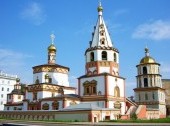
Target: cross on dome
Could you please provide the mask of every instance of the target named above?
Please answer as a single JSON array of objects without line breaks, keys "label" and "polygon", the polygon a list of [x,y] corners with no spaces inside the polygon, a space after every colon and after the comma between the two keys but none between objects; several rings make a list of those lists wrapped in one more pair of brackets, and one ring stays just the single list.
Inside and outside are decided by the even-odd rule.
[{"label": "cross on dome", "polygon": [[52,44],[54,44],[55,35],[53,34],[50,35]]}]

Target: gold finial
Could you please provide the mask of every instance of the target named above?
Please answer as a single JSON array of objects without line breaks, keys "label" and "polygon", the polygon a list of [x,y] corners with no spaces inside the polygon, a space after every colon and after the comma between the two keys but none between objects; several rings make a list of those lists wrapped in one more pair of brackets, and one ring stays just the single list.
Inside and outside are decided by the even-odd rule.
[{"label": "gold finial", "polygon": [[99,5],[97,9],[99,11],[97,12],[102,12],[103,10],[103,8],[101,4],[101,1],[99,1]]}]

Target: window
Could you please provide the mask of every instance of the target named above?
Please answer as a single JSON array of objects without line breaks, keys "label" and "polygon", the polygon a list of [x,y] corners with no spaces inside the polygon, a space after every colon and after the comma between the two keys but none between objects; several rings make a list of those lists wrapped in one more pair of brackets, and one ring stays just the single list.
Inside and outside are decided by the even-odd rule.
[{"label": "window", "polygon": [[55,92],[52,92],[52,97],[56,96],[55,95]]},{"label": "window", "polygon": [[9,99],[13,98],[12,97],[12,95],[9,95]]},{"label": "window", "polygon": [[49,77],[49,83],[52,83],[52,78]]},{"label": "window", "polygon": [[3,101],[1,101],[1,105],[3,105]]},{"label": "window", "polygon": [[148,94],[146,92],[145,96],[145,100],[148,100]]},{"label": "window", "polygon": [[4,87],[2,87],[1,91],[4,91]]},{"label": "window", "polygon": [[7,88],[7,91],[9,91],[9,88]]},{"label": "window", "polygon": [[90,61],[94,61],[94,52],[91,52],[90,55]]},{"label": "window", "polygon": [[7,110],[9,110],[9,107],[7,107]]},{"label": "window", "polygon": [[155,97],[154,93],[152,93],[152,94],[152,98],[154,101]]},{"label": "window", "polygon": [[59,108],[59,102],[55,101],[52,103],[52,106],[53,110],[58,110]]},{"label": "window", "polygon": [[107,53],[108,52],[104,51],[102,53],[102,60],[107,60]]},{"label": "window", "polygon": [[83,84],[84,88],[84,94],[87,95],[96,95],[97,93],[97,86],[96,88],[97,82],[95,80],[91,81],[92,82],[87,81]]},{"label": "window", "polygon": [[148,79],[146,78],[144,78],[144,87],[148,87]]},{"label": "window", "polygon": [[104,45],[105,43],[105,39],[103,38],[101,39],[100,40],[101,44]]},{"label": "window", "polygon": [[114,62],[117,62],[117,56],[115,52],[113,56],[114,56]]},{"label": "window", "polygon": [[49,110],[49,104],[48,103],[44,103],[42,106],[42,109],[45,110]]},{"label": "window", "polygon": [[18,95],[18,99],[21,99],[21,95]]},{"label": "window", "polygon": [[1,94],[1,98],[3,98],[3,94]]},{"label": "window", "polygon": [[120,90],[118,86],[117,85],[114,89],[114,96],[116,97],[120,97]]},{"label": "window", "polygon": [[145,67],[143,67],[143,74],[147,74],[147,68]]}]

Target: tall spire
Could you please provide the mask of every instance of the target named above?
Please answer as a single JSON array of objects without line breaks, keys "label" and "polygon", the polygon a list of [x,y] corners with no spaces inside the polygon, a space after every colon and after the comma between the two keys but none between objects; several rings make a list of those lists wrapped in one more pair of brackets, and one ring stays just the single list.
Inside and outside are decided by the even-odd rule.
[{"label": "tall spire", "polygon": [[103,9],[102,4],[101,6],[101,2],[99,2],[99,5],[97,9],[98,11],[98,18],[96,26],[93,28],[95,28],[94,31],[92,38],[92,41],[90,45],[92,47],[99,47],[97,46],[104,47],[113,47],[112,43],[108,30],[106,26],[102,15]]}]

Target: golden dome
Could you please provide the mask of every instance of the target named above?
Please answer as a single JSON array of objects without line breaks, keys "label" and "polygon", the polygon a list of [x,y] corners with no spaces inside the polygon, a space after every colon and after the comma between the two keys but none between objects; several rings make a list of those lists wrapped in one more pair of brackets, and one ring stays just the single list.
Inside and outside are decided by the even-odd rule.
[{"label": "golden dome", "polygon": [[101,6],[100,6],[97,8],[98,12],[99,12],[103,11],[103,7]]},{"label": "golden dome", "polygon": [[149,50],[146,46],[145,51],[145,57],[141,59],[140,64],[154,63],[156,63],[155,59],[150,56],[149,55]]},{"label": "golden dome", "polygon": [[16,78],[16,82],[20,82],[20,79],[18,78]]},{"label": "golden dome", "polygon": [[48,48],[49,53],[50,52],[52,51],[56,52],[56,46],[55,48],[54,44],[51,44]]},{"label": "golden dome", "polygon": [[153,60],[153,58],[149,56],[145,56],[145,57],[141,59],[140,64],[155,63],[156,63],[155,60],[154,58]]}]

